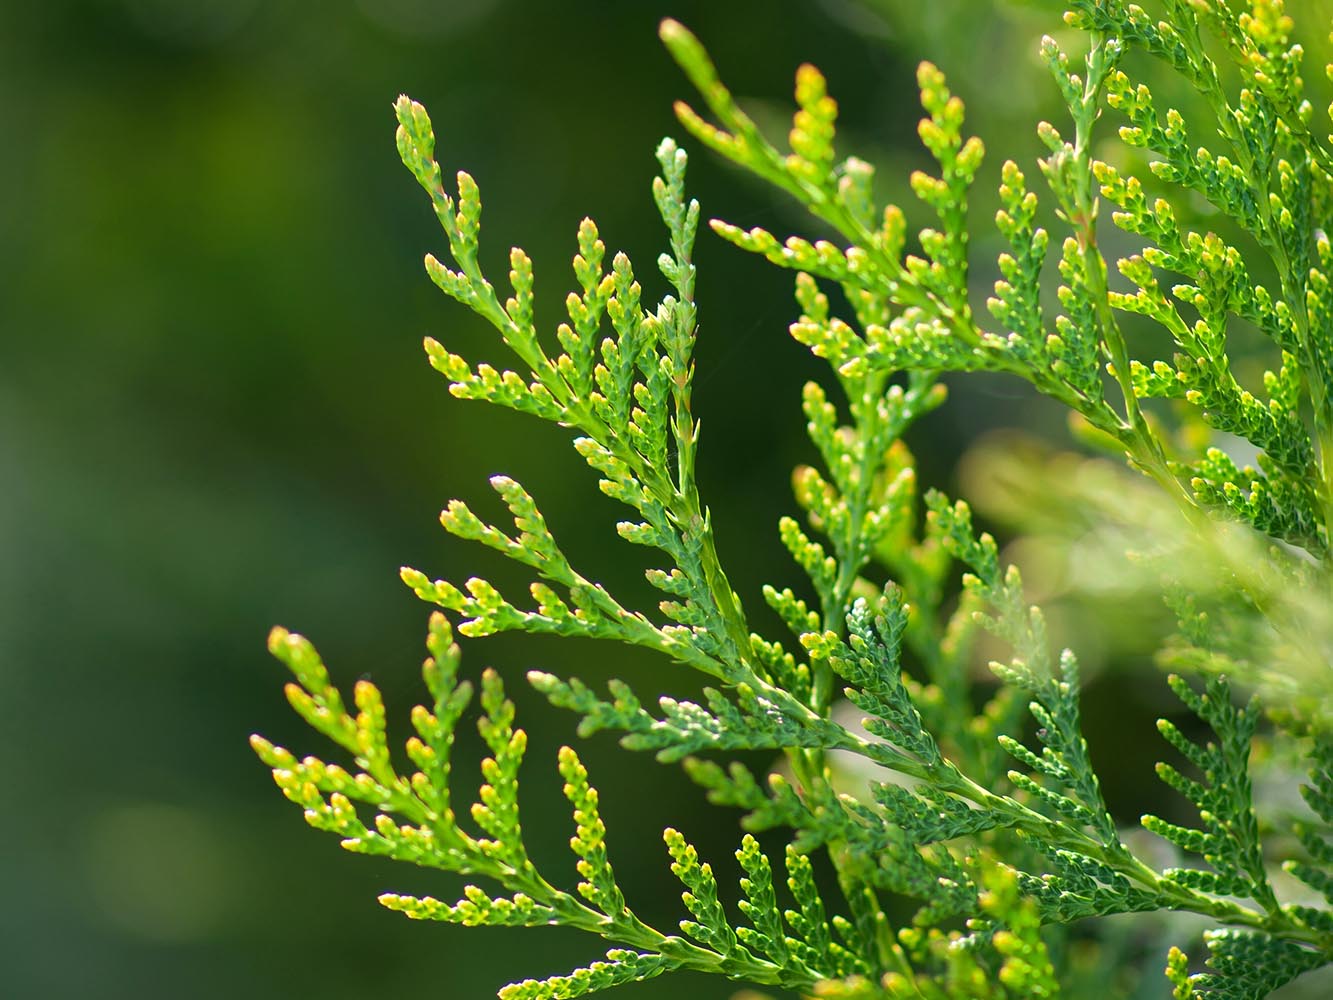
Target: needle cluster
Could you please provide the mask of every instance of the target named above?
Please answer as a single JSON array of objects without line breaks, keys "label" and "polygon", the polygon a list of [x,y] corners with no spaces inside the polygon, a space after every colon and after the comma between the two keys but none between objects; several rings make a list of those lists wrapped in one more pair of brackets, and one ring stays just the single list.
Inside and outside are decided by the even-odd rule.
[{"label": "needle cluster", "polygon": [[[1333,749],[1326,618],[1306,612],[1330,597],[1333,487],[1333,144],[1300,79],[1302,51],[1281,0],[1162,0],[1159,18],[1120,0],[1073,0],[1065,22],[1082,34],[1077,55],[1047,37],[1040,46],[1069,119],[1036,129],[1046,149],[1031,182],[1013,161],[1001,167],[998,279],[984,308],[973,308],[968,200],[985,155],[939,68],[920,66],[921,140],[935,166],[910,177],[924,227],[911,231],[905,210],[875,201],[870,163],[835,152],[837,105],[814,66],[797,70],[792,128],[782,149],[738,106],[695,36],[668,20],[660,36],[703,100],[675,110],[690,136],[803,204],[822,239],[710,223],[720,237],[795,273],[794,338],[830,365],[826,382],[806,385],[801,404],[818,464],[797,470],[794,496],[803,516],[782,519],[776,534],[804,579],[761,592],[787,633],[761,635],[728,580],[694,470],[701,435],[691,400],[698,326],[693,255],[701,208],[685,194],[686,151],[663,139],[652,191],[667,237],[656,268],[668,292],[651,305],[627,256],[609,255],[592,220],[580,225],[565,323],[537,329],[532,260],[513,248],[506,292],[498,292],[479,265],[481,194],[466,171],[446,183],[427,110],[405,96],[396,103],[398,151],[441,221],[448,254],[425,259],[433,283],[494,326],[505,362],[470,361],[428,338],[425,353],[454,396],[507,407],[565,428],[602,492],[626,508],[618,535],[653,552],[657,607],[632,607],[575,567],[524,486],[502,475],[490,480],[509,516],[493,525],[456,499],[440,515],[444,528],[527,567],[528,594],[503,593],[481,577],[442,579],[405,567],[402,579],[433,611],[423,676],[428,693],[401,754],[391,750],[380,692],[364,680],[346,705],[310,642],[278,628],[269,648],[291,670],[290,704],[351,763],[339,765],[252,739],[284,795],[350,849],[456,873],[469,880],[456,901],[386,893],[381,903],[412,918],[475,925],[570,925],[607,941],[606,958],[570,972],[503,987],[504,999],[561,1000],[687,968],[757,985],[847,999],[1057,997],[1074,982],[1065,941],[1073,924],[1123,913],[1184,912],[1206,917],[1206,967],[1173,947],[1162,959],[1175,998],[1256,999],[1333,958]],[[1146,816],[1130,831],[1108,811],[1081,721],[1077,651],[1053,649],[1042,614],[965,503],[920,489],[903,433],[945,399],[942,374],[981,370],[1015,375],[1069,409],[1087,433],[1145,475],[1174,507],[1176,531],[1215,555],[1206,591],[1163,568],[1163,593],[1179,618],[1167,684],[1199,724],[1160,723],[1160,779],[1194,806],[1192,825]],[[526,680],[588,732],[615,731],[626,749],[682,765],[718,807],[742,812],[737,894],[675,829],[664,831],[665,859],[682,888],[682,920],[659,930],[638,917],[618,885],[596,789],[574,749],[562,747],[555,764],[572,812],[570,872],[539,872],[526,847],[517,781],[528,743],[497,673],[481,674],[479,730],[488,750],[477,801],[459,805],[449,762],[455,732],[474,700],[454,640],[511,631],[583,637],[655,650],[667,669],[699,671],[708,684],[698,702],[642,696],[622,680],[604,689],[536,670]],[[1250,756],[1260,738],[1304,763],[1303,814],[1257,814]],[[1167,107],[1132,73],[1155,60],[1201,95],[1202,121]],[[1247,334],[1271,346],[1274,365],[1246,389],[1232,349]],[[1137,253],[1108,263],[1098,233],[1109,222],[1137,240]],[[785,830],[784,856],[769,858],[752,833]],[[774,771],[759,775],[735,758],[739,752],[770,751]],[[997,656],[987,681],[973,668],[981,636]],[[817,884],[812,855],[830,859],[839,891]],[[1189,228],[1200,200],[1217,223],[1206,233]],[[865,762],[850,794],[838,761]],[[1153,360],[1137,348],[1153,336],[1171,347]],[[896,927],[885,916],[890,899],[913,914]],[[1259,562],[1226,558],[1241,537]]]}]

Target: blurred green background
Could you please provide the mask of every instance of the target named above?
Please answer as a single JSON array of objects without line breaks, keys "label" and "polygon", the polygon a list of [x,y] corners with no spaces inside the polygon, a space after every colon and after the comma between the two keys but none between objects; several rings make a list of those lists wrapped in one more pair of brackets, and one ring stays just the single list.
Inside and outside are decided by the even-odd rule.
[{"label": "blurred green background", "polygon": [[[245,745],[254,730],[301,753],[326,751],[287,709],[263,637],[275,622],[311,635],[344,685],[366,675],[382,686],[400,723],[417,695],[426,609],[396,579],[402,562],[448,578],[517,579],[495,555],[452,541],[435,520],[453,495],[491,511],[486,476],[503,471],[526,483],[574,559],[628,601],[651,601],[636,558],[609,528],[620,515],[556,429],[452,399],[419,350],[424,334],[475,360],[501,360],[487,328],[431,286],[419,262],[444,244],[424,199],[394,154],[390,102],[404,90],[431,108],[446,171],[465,165],[482,185],[484,263],[501,278],[509,245],[522,243],[537,262],[539,318],[556,322],[579,218],[593,214],[609,247],[629,251],[651,296],[663,291],[650,265],[663,243],[648,191],[657,139],[674,131],[670,100],[690,94],[654,36],[661,16],[677,16],[702,37],[738,94],[782,135],[792,69],[806,59],[824,67],[844,107],[845,145],[881,165],[881,192],[900,196],[916,165],[914,64],[929,56],[949,72],[992,151],[980,187],[992,191],[1001,160],[1036,156],[1032,125],[1055,97],[1034,56],[1038,35],[1059,27],[1058,3],[736,0],[546,3],[523,0],[213,0],[50,0],[0,5],[0,205],[0,728],[5,744],[0,865],[0,995],[20,997],[244,997],[487,996],[508,980],[562,972],[598,954],[596,943],[555,931],[478,931],[408,922],[373,903],[380,890],[456,894],[458,880],[347,854],[303,824]],[[813,457],[798,409],[800,383],[823,372],[788,335],[791,278],[703,234],[698,251],[702,323],[696,403],[704,425],[700,475],[733,582],[755,610],[760,583],[798,584],[773,528],[790,501],[790,467]],[[593,739],[585,758],[602,793],[617,867],[641,915],[665,927],[680,917],[659,831],[677,825],[728,875],[737,817],[710,809],[679,772]],[[529,666],[596,680],[623,674],[644,692],[692,690],[668,663],[599,646],[501,636],[464,647],[467,671],[495,664],[508,678],[533,742],[526,773],[526,822],[537,859],[570,876],[554,748],[574,738],[572,720],[539,704],[519,680]],[[970,380],[912,436],[926,483],[948,487],[959,450],[980,430],[1006,423],[1062,425],[1057,412],[1006,381]],[[691,188],[708,213],[784,231],[805,225],[779,197],[692,147]],[[1130,792],[1150,778],[1151,750],[1123,749],[1107,788],[1129,817],[1143,807]],[[729,984],[678,977],[634,989],[639,997],[729,996]],[[1094,738],[1125,705],[1124,697],[1090,719]],[[470,729],[459,752],[467,762],[480,755]]]}]

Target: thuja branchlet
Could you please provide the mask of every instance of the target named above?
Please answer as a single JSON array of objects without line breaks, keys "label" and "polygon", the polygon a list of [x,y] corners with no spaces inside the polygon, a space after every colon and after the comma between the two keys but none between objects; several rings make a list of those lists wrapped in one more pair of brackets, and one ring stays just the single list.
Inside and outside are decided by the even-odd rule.
[{"label": "thuja branchlet", "polygon": [[[670,291],[651,306],[626,255],[609,257],[593,221],[580,224],[565,321],[552,333],[535,326],[533,262],[515,247],[504,293],[479,265],[480,192],[466,171],[446,183],[426,108],[404,96],[396,102],[398,154],[432,201],[449,253],[425,258],[431,281],[492,325],[509,354],[503,365],[470,361],[428,338],[425,352],[456,397],[499,405],[567,429],[602,491],[629,510],[617,532],[659,561],[646,577],[664,596],[655,609],[630,607],[571,563],[519,482],[491,479],[513,522],[494,526],[454,499],[440,517],[447,532],[497,550],[531,572],[529,595],[504,594],[480,577],[454,582],[404,568],[403,581],[430,605],[426,690],[402,754],[391,749],[379,690],[361,680],[348,706],[307,640],[276,628],[269,648],[291,670],[290,704],[351,762],[343,766],[252,739],[283,793],[348,849],[456,873],[469,880],[456,901],[388,893],[379,902],[412,918],[475,925],[568,925],[608,942],[604,961],[502,988],[505,1000],[568,998],[685,969],[834,999],[1052,997],[1078,990],[1065,942],[1118,914],[1194,913],[1212,929],[1160,956],[1172,997],[1257,998],[1333,959],[1333,745],[1329,675],[1330,517],[1333,512],[1333,140],[1301,77],[1302,51],[1281,0],[1163,0],[1155,16],[1120,0],[1071,0],[1072,52],[1045,38],[1040,48],[1068,114],[1036,128],[1047,153],[1031,169],[1005,162],[994,225],[1007,246],[984,311],[969,294],[970,236],[988,223],[967,212],[983,151],[939,68],[920,66],[921,140],[935,167],[911,175],[912,209],[877,203],[869,162],[834,152],[837,106],[814,66],[797,70],[793,124],[783,150],[739,107],[694,35],[666,20],[660,37],[703,100],[675,111],[693,140],[783,191],[810,212],[818,240],[710,222],[721,238],[795,273],[795,339],[830,365],[826,378],[806,385],[800,404],[821,466],[799,470],[794,496],[804,518],[783,518],[777,536],[807,580],[742,598],[730,585],[695,473],[700,433],[692,402],[698,203],[685,195],[686,150],[663,139],[652,194],[667,234],[656,268]],[[1052,649],[1042,614],[965,504],[919,488],[903,432],[945,400],[942,374],[982,370],[1015,376],[1068,409],[1085,432],[1155,484],[1191,557],[1162,567],[1162,591],[1180,626],[1165,647],[1169,685],[1206,739],[1161,721],[1159,778],[1195,808],[1192,826],[1147,815],[1134,835],[1108,811],[1081,724],[1077,651]],[[457,802],[450,772],[455,730],[474,703],[455,640],[509,631],[586,637],[653,649],[666,669],[699,671],[708,681],[700,702],[642,698],[623,680],[601,689],[534,670],[526,680],[553,704],[579,716],[579,732],[616,731],[624,747],[682,767],[719,808],[743,813],[738,895],[676,830],[664,831],[666,860],[683,889],[679,925],[652,927],[618,886],[597,793],[575,749],[562,747],[555,763],[572,811],[572,871],[537,870],[520,824],[518,775],[527,743],[497,672],[480,675],[478,728],[488,751],[476,802]],[[1250,750],[1258,737],[1284,748],[1306,771],[1301,814],[1256,815]],[[1139,65],[1182,81],[1200,96],[1188,120],[1130,74]],[[1273,358],[1259,385],[1244,387],[1232,361],[1239,328]],[[874,764],[852,795],[834,788],[835,758]],[[1110,224],[1134,239],[1137,253],[1108,262],[1098,235]],[[745,609],[761,596],[790,634],[759,635]],[[985,683],[973,668],[982,632],[1005,651]],[[760,775],[733,758],[742,751],[772,753],[772,773]],[[769,858],[752,834],[783,830],[790,846]],[[1171,349],[1141,361],[1138,332],[1148,328]],[[1233,460],[1225,442],[1248,442],[1253,466]],[[832,865],[838,889],[815,877],[816,854]]]}]

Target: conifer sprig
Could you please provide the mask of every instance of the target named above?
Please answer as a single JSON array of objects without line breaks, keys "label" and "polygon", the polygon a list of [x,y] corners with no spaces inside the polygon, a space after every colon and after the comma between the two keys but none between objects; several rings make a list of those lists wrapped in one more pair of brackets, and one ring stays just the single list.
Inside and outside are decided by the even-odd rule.
[{"label": "conifer sprig", "polygon": [[[355,760],[356,772],[309,755],[302,759],[256,735],[250,742],[287,798],[302,807],[308,824],[340,835],[343,848],[493,881],[510,894],[498,897],[475,885],[466,885],[458,903],[389,892],[379,897],[382,904],[411,918],[478,926],[573,926],[625,946],[608,951],[606,960],[564,976],[520,982],[500,992],[505,999],[564,1000],[623,982],[640,981],[674,969],[695,968],[757,983],[812,983],[836,974],[841,967],[776,963],[745,948],[721,908],[711,871],[679,833],[668,830],[667,845],[685,892],[686,907],[697,919],[681,922],[688,939],[664,934],[642,922],[627,906],[610,862],[597,793],[574,749],[562,747],[557,765],[574,815],[575,833],[570,842],[579,879],[575,893],[558,888],[539,873],[528,856],[518,809],[518,772],[527,744],[526,733],[513,727],[514,709],[494,671],[483,673],[478,728],[491,755],[481,762],[483,784],[468,814],[476,832],[466,830],[450,805],[450,754],[456,725],[472,699],[471,685],[458,679],[459,651],[446,618],[433,613],[423,676],[435,702],[411,712],[416,735],[406,742],[406,757],[418,771],[400,773],[389,749],[382,699],[374,684],[362,680],[356,687],[357,715],[349,712],[316,651],[304,638],[278,629],[269,646],[296,677],[286,692],[297,713]],[[748,881],[751,902],[742,910],[762,929],[776,934],[776,902],[753,878]],[[748,837],[741,850],[752,876],[762,874],[756,844]],[[766,949],[785,955],[788,938],[766,939]],[[810,921],[800,925],[806,934],[828,933],[828,926]]]},{"label": "conifer sprig", "polygon": [[[477,801],[459,810],[450,761],[455,731],[473,699],[446,616],[433,613],[423,676],[432,702],[414,710],[405,759],[391,752],[381,694],[362,680],[349,708],[305,639],[276,629],[269,646],[294,675],[287,697],[298,714],[354,761],[351,768],[252,739],[283,793],[349,849],[477,878],[454,903],[391,892],[380,901],[410,917],[474,925],[573,926],[610,942],[606,958],[566,974],[506,986],[509,1000],[570,998],[682,969],[841,999],[1057,997],[1065,978],[1062,928],[1089,917],[1176,910],[1208,916],[1206,972],[1173,947],[1165,962],[1174,997],[1257,998],[1333,958],[1333,760],[1326,712],[1279,677],[1293,643],[1327,650],[1326,623],[1283,595],[1296,587],[1327,599],[1333,486],[1333,251],[1325,234],[1333,206],[1333,163],[1300,79],[1301,50],[1280,0],[1164,0],[1159,21],[1121,0],[1072,0],[1067,22],[1087,35],[1081,61],[1047,38],[1040,46],[1071,123],[1040,123],[1042,195],[1014,162],[1000,167],[998,280],[982,317],[971,297],[969,197],[984,155],[940,69],[921,64],[919,136],[935,166],[909,178],[927,224],[910,237],[906,212],[876,203],[871,165],[836,153],[837,107],[819,70],[800,67],[786,150],[769,141],[728,90],[699,41],[674,20],[662,23],[661,38],[701,95],[711,121],[682,103],[676,115],[698,141],[796,198],[830,238],[778,237],[713,220],[718,236],[797,273],[795,339],[831,365],[831,382],[805,386],[801,403],[818,466],[801,466],[793,479],[804,522],[784,517],[776,532],[809,585],[762,591],[789,638],[759,635],[727,579],[696,475],[701,426],[691,397],[698,323],[693,249],[701,208],[685,194],[686,151],[664,139],[652,192],[670,244],[656,264],[670,291],[649,308],[629,258],[607,251],[590,219],[580,225],[565,321],[549,334],[536,328],[534,264],[520,248],[510,251],[509,293],[498,293],[479,265],[481,195],[465,171],[447,191],[426,109],[403,96],[396,105],[399,156],[428,194],[448,243],[447,260],[425,258],[432,281],[493,325],[517,369],[467,361],[430,339],[425,352],[457,397],[492,402],[569,428],[601,491],[633,511],[617,533],[663,554],[647,579],[664,597],[653,612],[630,608],[574,567],[530,493],[508,476],[490,480],[513,525],[495,526],[456,499],[440,515],[446,531],[489,547],[531,571],[531,604],[515,603],[477,576],[460,585],[403,569],[416,595],[458,617],[465,638],[515,631],[604,639],[652,649],[710,679],[699,699],[643,699],[619,679],[602,695],[577,679],[533,670],[527,680],[553,704],[577,714],[580,734],[614,730],[625,747],[682,764],[714,804],[742,810],[747,831],[786,830],[785,879],[749,832],[740,842],[738,895],[674,828],[663,837],[685,910],[678,934],[659,931],[636,917],[617,880],[598,794],[574,749],[560,749],[556,767],[573,814],[571,889],[536,869],[527,849],[517,788],[528,742],[495,671],[481,674],[479,732],[487,751]],[[1185,763],[1158,765],[1159,776],[1198,811],[1196,826],[1145,815],[1143,826],[1207,867],[1151,864],[1107,806],[1082,721],[1076,653],[1051,649],[1043,616],[965,505],[919,489],[903,433],[945,400],[941,373],[980,370],[1013,374],[1062,404],[1162,489],[1208,565],[1160,569],[1181,630],[1165,657],[1205,681],[1167,681],[1209,735],[1197,740],[1168,720],[1158,729]],[[1289,822],[1292,857],[1275,857],[1256,809],[1251,748],[1257,739],[1286,740],[1309,759],[1308,816]],[[1204,121],[1160,105],[1150,87],[1129,77],[1129,51],[1150,53],[1202,95]],[[1231,346],[1237,319],[1258,329],[1275,355],[1261,387],[1247,387]],[[1171,432],[1169,415],[1252,445],[1255,468]],[[1101,198],[1116,205],[1113,222],[1145,245],[1110,266],[1098,232]],[[1125,121],[1116,165],[1096,160],[1107,110]],[[987,683],[973,669],[979,630],[1005,645]],[[1145,321],[1170,337],[1171,360],[1138,358]],[[1276,860],[1315,895],[1289,902],[1271,875]],[[812,854],[830,860],[842,900],[818,890]],[[1213,205],[1209,231],[1198,233],[1181,191]],[[765,776],[731,755],[763,750],[784,763]],[[915,907],[905,926],[890,927],[885,904],[905,896]],[[1218,520],[1263,545],[1213,544]],[[1061,236],[1053,297],[1045,286],[1051,228]],[[1246,625],[1211,620],[1205,606],[1245,609]],[[1234,62],[1242,84],[1233,96],[1217,59]],[[1250,679],[1258,692],[1246,702],[1231,691]],[[849,789],[842,760],[864,769]],[[1194,148],[1211,129],[1223,147]],[[836,316],[829,287],[851,311]]]}]

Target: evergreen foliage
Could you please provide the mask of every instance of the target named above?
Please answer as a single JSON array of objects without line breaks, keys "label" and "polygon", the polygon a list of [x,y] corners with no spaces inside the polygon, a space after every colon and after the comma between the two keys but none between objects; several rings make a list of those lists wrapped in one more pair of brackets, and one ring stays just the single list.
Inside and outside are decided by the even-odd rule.
[{"label": "evergreen foliage", "polygon": [[[252,739],[285,796],[350,849],[474,877],[456,902],[387,893],[380,902],[413,918],[475,925],[570,925],[607,940],[606,959],[562,975],[505,986],[502,998],[569,998],[685,968],[830,998],[1054,998],[1070,980],[1063,946],[1075,922],[1130,912],[1180,911],[1208,918],[1206,969],[1173,947],[1164,961],[1173,997],[1257,998],[1333,958],[1333,736],[1324,676],[1304,691],[1275,681],[1298,654],[1326,673],[1329,637],[1274,596],[1297,591],[1328,600],[1333,499],[1333,153],[1300,76],[1301,49],[1280,0],[1163,0],[1159,18],[1120,0],[1073,0],[1065,22],[1083,34],[1079,56],[1045,38],[1040,49],[1070,114],[1067,125],[1040,124],[1042,194],[1012,161],[1001,168],[998,279],[983,314],[969,296],[969,195],[984,155],[940,69],[922,64],[920,137],[935,166],[910,178],[928,225],[911,236],[904,210],[875,203],[870,164],[834,151],[837,108],[816,68],[799,68],[787,151],[773,144],[736,103],[697,39],[670,20],[660,36],[704,101],[675,110],[693,138],[804,204],[826,237],[814,240],[711,222],[720,237],[797,273],[795,339],[830,364],[828,385],[808,384],[801,403],[821,466],[798,469],[794,490],[805,519],[783,518],[777,535],[809,582],[761,595],[792,636],[760,636],[718,559],[714,525],[694,475],[700,428],[692,406],[698,204],[685,195],[686,151],[663,139],[652,192],[668,236],[656,266],[671,291],[651,307],[627,256],[610,258],[591,219],[580,225],[565,322],[550,336],[534,325],[534,265],[520,248],[510,252],[509,294],[498,292],[479,266],[480,192],[467,172],[446,186],[426,109],[404,96],[396,105],[399,155],[428,195],[448,241],[448,258],[425,258],[432,281],[492,324],[511,356],[504,364],[468,361],[428,338],[425,353],[458,398],[489,401],[568,428],[603,493],[629,508],[618,534],[656,552],[648,580],[664,597],[655,609],[632,609],[570,563],[528,491],[506,476],[490,480],[513,522],[494,526],[454,499],[440,517],[446,531],[494,549],[532,572],[528,600],[475,577],[454,582],[404,568],[403,579],[434,611],[423,675],[430,701],[414,710],[403,756],[391,751],[380,692],[361,680],[348,707],[310,643],[278,628],[269,646],[292,672],[291,706],[354,763],[341,766]],[[944,401],[942,373],[981,370],[1013,374],[1070,409],[1089,438],[1122,455],[1170,500],[1180,535],[1241,537],[1262,568],[1217,556],[1206,593],[1163,565],[1163,592],[1180,621],[1168,684],[1199,725],[1161,723],[1161,779],[1198,813],[1192,824],[1142,817],[1177,863],[1162,869],[1108,810],[1080,719],[1079,660],[1050,644],[1043,616],[965,503],[919,489],[903,431]],[[527,742],[495,672],[481,676],[482,788],[461,817],[451,779],[451,745],[474,691],[461,675],[454,633],[473,639],[510,630],[641,645],[709,679],[701,700],[643,699],[623,680],[600,693],[574,677],[528,674],[537,692],[580,717],[579,732],[617,731],[624,747],[682,764],[715,804],[744,811],[738,897],[675,829],[663,835],[684,908],[678,927],[655,929],[634,914],[617,881],[596,790],[574,749],[561,748],[557,765],[573,815],[574,885],[533,865],[520,821],[518,777]],[[1259,815],[1250,752],[1260,738],[1306,762],[1305,815]],[[1157,60],[1203,96],[1210,118],[1188,122],[1131,76],[1144,58]],[[1243,387],[1229,344],[1249,327],[1271,342],[1274,363],[1256,388]],[[1099,246],[1103,198],[1140,250],[1110,267]],[[851,795],[835,788],[840,754],[864,759],[875,775]],[[1180,206],[1191,196],[1213,205],[1216,232],[1191,231]],[[786,766],[763,778],[728,754],[771,750]],[[1102,116],[1121,123],[1116,163],[1099,160]],[[751,834],[777,828],[790,834],[779,866]],[[971,669],[984,631],[997,655],[990,684]],[[1166,359],[1134,357],[1149,327],[1173,345]],[[841,899],[817,886],[811,854],[831,860]],[[1259,456],[1244,468],[1223,449],[1239,438]],[[891,927],[885,903],[907,899],[915,915]],[[1216,609],[1241,608],[1251,628],[1233,627]],[[832,288],[852,313],[836,316]]]}]

